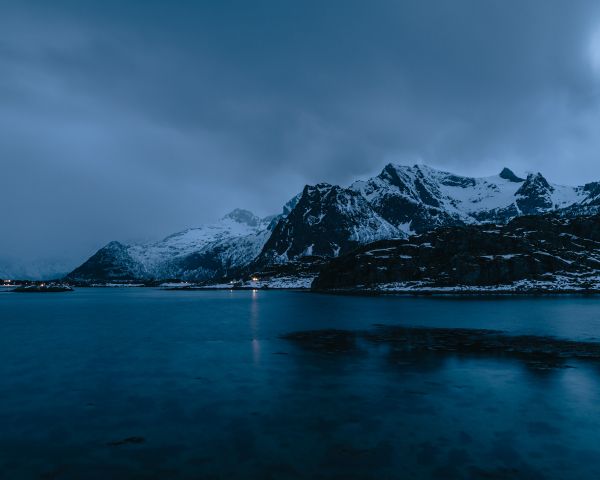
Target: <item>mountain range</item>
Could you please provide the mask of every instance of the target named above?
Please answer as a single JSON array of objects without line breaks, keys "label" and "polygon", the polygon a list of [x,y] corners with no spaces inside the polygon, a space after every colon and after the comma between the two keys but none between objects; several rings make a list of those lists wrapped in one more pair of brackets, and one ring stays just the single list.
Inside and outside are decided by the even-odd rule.
[{"label": "mountain range", "polygon": [[215,282],[224,279],[312,258],[335,258],[368,243],[381,240],[398,239],[431,231],[439,227],[477,225],[490,223],[505,224],[515,217],[551,213],[569,218],[597,213],[600,209],[600,182],[595,182],[576,187],[551,184],[541,173],[529,174],[523,179],[506,167],[497,175],[480,178],[461,176],[422,165],[410,166],[387,164],[378,176],[365,180],[359,180],[346,187],[323,183],[307,186],[283,207],[280,214],[261,219],[247,210],[236,209],[214,224],[175,233],[160,241],[141,245],[127,245],[116,241],[110,242],[67,276],[71,281],[90,282],[175,279],[199,282]]}]

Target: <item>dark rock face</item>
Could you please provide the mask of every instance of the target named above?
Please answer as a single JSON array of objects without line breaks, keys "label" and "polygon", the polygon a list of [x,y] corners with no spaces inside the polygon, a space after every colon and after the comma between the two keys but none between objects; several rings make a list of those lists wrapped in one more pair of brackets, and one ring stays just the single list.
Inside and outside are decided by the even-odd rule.
[{"label": "dark rock face", "polygon": [[531,215],[540,214],[552,209],[553,205],[551,195],[554,189],[540,173],[535,174],[530,174],[516,193],[516,203],[521,213],[525,215]]},{"label": "dark rock face", "polygon": [[474,213],[473,216],[477,222],[484,223],[498,223],[503,224],[520,215],[521,213],[515,202],[505,207],[479,212]]},{"label": "dark rock face", "polygon": [[524,182],[525,180],[515,175],[513,171],[508,168],[504,167],[499,176],[503,178],[512,182],[518,182],[516,183]]},{"label": "dark rock face", "polygon": [[181,258],[174,259],[167,267],[175,278],[180,278],[189,279],[192,271],[195,278],[200,280],[223,277],[227,271],[227,265],[224,265],[219,256],[225,251],[226,247],[217,245],[214,249],[206,251],[196,252]]},{"label": "dark rock face", "polygon": [[551,280],[553,275],[563,275],[574,278],[593,277],[600,266],[600,216],[580,217],[568,220],[553,216],[526,216],[517,218],[505,225],[492,225],[447,227],[403,240],[393,240],[377,242],[360,248],[327,264],[313,283],[313,289],[320,290],[362,288],[374,288],[378,285],[408,282],[417,282],[431,287],[476,286],[491,286],[510,283],[521,280]]},{"label": "dark rock face", "polygon": [[346,252],[361,244],[379,239],[402,236],[401,232],[377,215],[364,197],[357,192],[328,184],[319,184],[315,186],[306,186],[298,200],[288,215],[279,221],[265,245],[259,258],[265,263],[273,262],[278,263],[284,262],[304,256],[320,256],[333,257]]},{"label": "dark rock face", "polygon": [[600,182],[592,182],[583,186],[582,189],[586,194],[587,197],[585,203],[589,205],[589,204],[600,205]]},{"label": "dark rock face", "polygon": [[439,226],[464,224],[464,219],[455,213],[448,210],[443,203],[444,196],[440,190],[440,185],[457,186],[464,188],[471,188],[475,183],[475,179],[446,174],[439,178],[432,177],[430,169],[421,166],[407,167],[399,167],[389,163],[378,176],[369,180],[362,185],[353,185],[354,189],[361,192],[370,202],[375,212],[394,226],[408,225],[411,230],[418,233],[426,231]]},{"label": "dark rock face", "polygon": [[74,280],[86,279],[87,280],[92,279],[100,281],[125,280],[133,280],[139,278],[139,272],[135,269],[136,263],[130,256],[127,250],[127,246],[115,241],[108,244],[97,252],[79,267],[70,273],[67,278]]},{"label": "dark rock face", "polygon": [[410,225],[411,230],[418,232],[424,232],[432,228],[445,225],[460,225],[465,224],[460,218],[441,209],[424,203],[416,202],[412,201],[406,197],[385,193],[374,206],[375,211],[389,222],[395,225],[401,225],[405,224]]},{"label": "dark rock face", "polygon": [[584,196],[584,200],[562,209],[558,212],[564,217],[571,217],[589,215],[594,215],[600,213],[600,182],[592,182],[578,188],[580,188]]}]

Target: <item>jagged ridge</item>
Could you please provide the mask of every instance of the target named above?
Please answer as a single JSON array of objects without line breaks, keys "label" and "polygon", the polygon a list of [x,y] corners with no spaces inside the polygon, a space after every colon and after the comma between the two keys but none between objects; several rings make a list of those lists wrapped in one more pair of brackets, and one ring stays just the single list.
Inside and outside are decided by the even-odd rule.
[{"label": "jagged ridge", "polygon": [[175,278],[199,281],[216,279],[248,269],[260,269],[268,265],[295,261],[312,256],[335,257],[346,253],[360,245],[381,239],[402,238],[412,234],[427,232],[439,227],[473,225],[485,223],[505,223],[521,214],[537,215],[553,212],[568,217],[597,213],[600,209],[600,183],[590,183],[582,187],[567,187],[551,184],[539,173],[520,178],[506,167],[496,176],[477,178],[461,176],[422,165],[404,166],[389,164],[377,176],[365,181],[356,181],[347,188],[326,184],[307,186],[284,206],[282,215],[261,219],[246,210],[235,210],[215,224],[174,234],[159,242],[145,245],[125,245],[113,242],[104,247],[67,277],[78,280],[150,279]]}]

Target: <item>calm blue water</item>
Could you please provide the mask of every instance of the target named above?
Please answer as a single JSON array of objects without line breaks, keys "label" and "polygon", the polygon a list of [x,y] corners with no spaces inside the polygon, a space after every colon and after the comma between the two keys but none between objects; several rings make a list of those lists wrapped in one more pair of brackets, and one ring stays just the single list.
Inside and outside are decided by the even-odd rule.
[{"label": "calm blue water", "polygon": [[[478,299],[401,298],[358,298],[287,292],[169,292],[146,289],[113,290],[83,289],[68,294],[0,294],[0,478],[110,479],[131,478],[147,479],[194,478],[210,479],[507,478],[600,479],[600,365],[570,362],[571,368],[539,372],[516,360],[444,356],[419,358],[398,364],[376,349],[364,355],[330,355],[308,352],[277,337],[283,332],[319,328],[365,328],[374,323],[490,328],[579,339],[600,339],[600,299],[577,297]],[[129,437],[143,437],[144,444],[107,445]]]}]

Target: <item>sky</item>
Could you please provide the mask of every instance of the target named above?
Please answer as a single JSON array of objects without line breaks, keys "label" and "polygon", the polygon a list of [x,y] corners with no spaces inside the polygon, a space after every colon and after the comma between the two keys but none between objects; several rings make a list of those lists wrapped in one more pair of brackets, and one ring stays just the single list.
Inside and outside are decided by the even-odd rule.
[{"label": "sky", "polygon": [[213,221],[238,206],[263,215],[274,213],[306,184],[326,182],[344,185],[377,174],[386,163],[412,164],[421,163],[471,176],[493,175],[506,165],[518,173],[541,171],[552,183],[581,184],[600,178],[600,5],[594,0],[380,0],[128,1],[0,0],[0,269],[73,268],[108,241],[138,242],[159,239],[170,233]]}]

